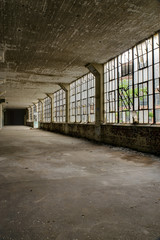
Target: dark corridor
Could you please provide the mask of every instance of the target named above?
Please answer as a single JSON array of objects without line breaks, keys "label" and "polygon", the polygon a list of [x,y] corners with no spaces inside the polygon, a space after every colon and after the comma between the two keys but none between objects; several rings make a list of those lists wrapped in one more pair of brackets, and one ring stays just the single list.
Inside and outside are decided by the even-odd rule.
[{"label": "dark corridor", "polygon": [[4,125],[24,125],[24,118],[26,111],[25,109],[6,109],[6,111],[4,113]]}]

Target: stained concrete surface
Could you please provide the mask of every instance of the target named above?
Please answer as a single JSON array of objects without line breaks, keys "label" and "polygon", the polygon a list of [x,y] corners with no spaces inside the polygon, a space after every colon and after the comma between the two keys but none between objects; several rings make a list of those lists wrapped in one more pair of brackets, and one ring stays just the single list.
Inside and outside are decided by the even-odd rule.
[{"label": "stained concrete surface", "polygon": [[99,240],[115,240],[119,239],[128,240],[156,240],[160,235],[160,158],[153,156],[110,146],[97,144],[81,139],[74,138],[40,130],[31,130],[30,128],[17,126],[15,127],[5,127],[0,132],[0,240]]},{"label": "stained concrete surface", "polygon": [[38,98],[42,99],[46,97],[45,93],[58,91],[56,83],[70,83],[88,72],[88,69],[84,66],[89,63],[96,63],[101,64],[105,62],[132,47],[140,41],[149,37],[156,32],[160,30],[160,0],[77,0],[4,0],[0,0],[0,82],[5,83],[1,85],[1,92],[6,91],[5,97],[8,103],[5,107],[14,108],[25,108],[37,101]]}]

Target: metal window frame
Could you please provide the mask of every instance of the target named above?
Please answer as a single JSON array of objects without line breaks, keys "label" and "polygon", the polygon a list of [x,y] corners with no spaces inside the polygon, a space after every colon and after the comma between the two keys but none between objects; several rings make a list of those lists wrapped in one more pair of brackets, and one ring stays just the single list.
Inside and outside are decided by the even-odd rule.
[{"label": "metal window frame", "polygon": [[[138,109],[140,111],[145,110],[149,110],[149,102],[148,87],[148,81],[144,81],[146,82],[138,83]],[[140,108],[140,97],[144,97],[145,96],[140,96],[140,87],[139,86],[141,85],[145,85],[143,84],[147,84],[147,96],[146,94],[147,98],[147,108],[144,108],[144,98],[143,101],[143,108]]]},{"label": "metal window frame", "polygon": [[[90,121],[90,120],[93,115],[95,116],[95,76],[91,73],[89,73],[80,78],[70,84],[70,117],[74,117],[75,119],[75,121],[73,122],[80,123],[90,123],[94,121]],[[83,122],[83,101],[85,100],[87,103],[86,107],[87,111],[87,114],[84,114],[86,116],[87,120],[86,122]],[[94,99],[94,109],[93,113],[90,113],[89,110],[89,99],[90,97]],[[86,85],[84,89],[82,91],[83,79],[86,78],[86,82],[85,83]],[[94,94],[91,94],[91,96],[89,96],[89,91],[91,90],[94,89]],[[84,98],[82,97],[82,93],[86,91],[87,96]],[[77,94],[79,94],[79,98],[77,101]],[[77,84],[78,80],[80,82],[78,86]],[[78,87],[80,91],[76,91]],[[72,92],[73,88],[75,89],[74,92]],[[77,106],[77,103],[81,103],[79,104]],[[79,118],[79,120],[76,119]],[[80,109],[80,114],[79,112]],[[74,93],[75,91],[75,95]],[[71,100],[72,98],[72,102]],[[75,105],[75,109],[74,107]],[[78,109],[79,107],[79,111]],[[95,117],[94,118],[95,120]]]},{"label": "metal window frame", "polygon": [[[135,85],[139,90],[139,76],[138,74],[141,69],[142,71],[142,83],[148,82],[147,83],[147,87],[148,91],[147,98],[147,102],[148,108],[140,109],[139,108],[139,101],[136,110],[137,111],[143,111],[143,124],[159,124],[160,123],[156,123],[155,114],[155,110],[160,108],[155,108],[155,93],[156,95],[155,88],[155,74],[154,70],[155,66],[154,60],[154,50],[158,48],[159,56],[159,60],[156,64],[160,65],[160,31],[159,31],[145,40],[144,40],[138,43],[133,47],[131,48],[132,50],[132,69],[131,74],[129,70],[129,75],[133,76],[132,77],[133,107],[133,111],[135,111],[135,92]],[[121,54],[111,59],[107,62],[104,65],[104,85],[105,87],[104,96],[109,92],[108,85],[111,80],[112,82],[112,79],[110,79],[110,75],[108,73],[108,68],[107,63],[108,65],[111,60],[116,59],[117,59],[117,89],[119,89],[119,80],[121,77],[125,77],[127,75],[124,75],[122,69],[121,70],[121,76],[119,73],[119,66],[120,68],[119,61],[118,61],[121,55]],[[140,56],[144,56],[145,53],[146,55],[146,62],[147,62],[146,66],[142,67],[139,66],[139,58]],[[104,118],[106,119],[106,123],[108,118],[107,115],[111,114],[110,113],[107,106],[108,106],[107,99],[105,99],[104,103],[105,107],[104,112]],[[143,42],[145,42],[146,48],[146,54],[143,50],[143,54],[139,55],[139,51],[137,49],[139,44],[143,44]],[[118,115],[118,122],[120,122],[120,112],[121,112],[119,104],[119,94],[118,96],[118,103],[117,101],[118,109],[117,111]],[[158,33],[158,42],[156,48],[154,48],[154,38]],[[148,112],[148,123],[146,123],[146,121],[144,118],[144,112],[146,109]],[[151,55],[152,52],[152,61],[150,61],[150,66],[149,63],[149,54]],[[135,81],[134,76],[136,72],[137,74],[137,81],[135,84]],[[152,80],[152,86],[153,90],[149,91],[149,87],[151,83]],[[150,118],[150,112],[153,113],[152,121]],[[135,71],[135,61],[137,61],[137,68]],[[151,107],[150,101],[154,102],[152,107]],[[145,72],[147,67],[146,77],[144,77]],[[136,54],[135,56],[134,49],[138,52]],[[153,46],[149,46],[149,40],[152,45]],[[148,76],[151,76],[152,74],[152,79]],[[138,97],[138,102],[139,100],[139,95]],[[151,73],[148,71],[152,71]],[[130,63],[130,61],[127,62]],[[116,105],[116,100],[115,103]]]},{"label": "metal window frame", "polygon": [[[64,110],[66,106],[66,93],[63,89],[59,89],[61,90],[56,91],[53,96],[54,101],[53,110],[54,108],[53,113],[54,111],[53,116],[54,114],[53,121],[55,122],[65,122],[66,117],[65,114]],[[62,101],[62,105],[61,103]],[[62,118],[62,121],[61,120]]]},{"label": "metal window frame", "polygon": [[51,122],[51,110],[52,112],[51,105],[51,101],[50,97],[46,97],[44,100],[44,109],[43,116],[44,122]]},{"label": "metal window frame", "polygon": [[[149,40],[147,39],[143,41],[135,46],[137,50],[137,54],[138,66],[138,70],[146,68],[148,68],[148,46],[146,42],[147,41]],[[142,57],[143,59],[143,65],[144,65],[144,54],[142,51],[142,55],[139,55],[138,52],[138,45],[141,45],[142,47],[142,45],[145,41],[146,47],[146,57],[147,61],[146,62],[146,66],[143,66],[141,68],[140,63],[140,62],[139,58]]]}]

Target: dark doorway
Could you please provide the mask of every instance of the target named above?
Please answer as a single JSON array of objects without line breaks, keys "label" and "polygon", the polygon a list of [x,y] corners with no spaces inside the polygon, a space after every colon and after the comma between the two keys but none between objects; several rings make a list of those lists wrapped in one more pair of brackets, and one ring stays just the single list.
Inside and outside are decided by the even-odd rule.
[{"label": "dark doorway", "polygon": [[24,125],[24,118],[26,111],[25,109],[6,109],[4,113],[4,125]]}]

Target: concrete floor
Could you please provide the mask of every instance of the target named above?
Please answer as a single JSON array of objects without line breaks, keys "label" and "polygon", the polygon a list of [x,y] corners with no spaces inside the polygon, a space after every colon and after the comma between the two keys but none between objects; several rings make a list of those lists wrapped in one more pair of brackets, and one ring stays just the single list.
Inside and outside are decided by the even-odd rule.
[{"label": "concrete floor", "polygon": [[73,138],[39,130],[31,130],[26,127],[5,127],[0,132],[0,240],[79,240],[115,240],[119,239],[126,240],[154,240],[159,239],[160,235],[160,158],[136,152],[104,145],[100,145],[80,139]]}]

